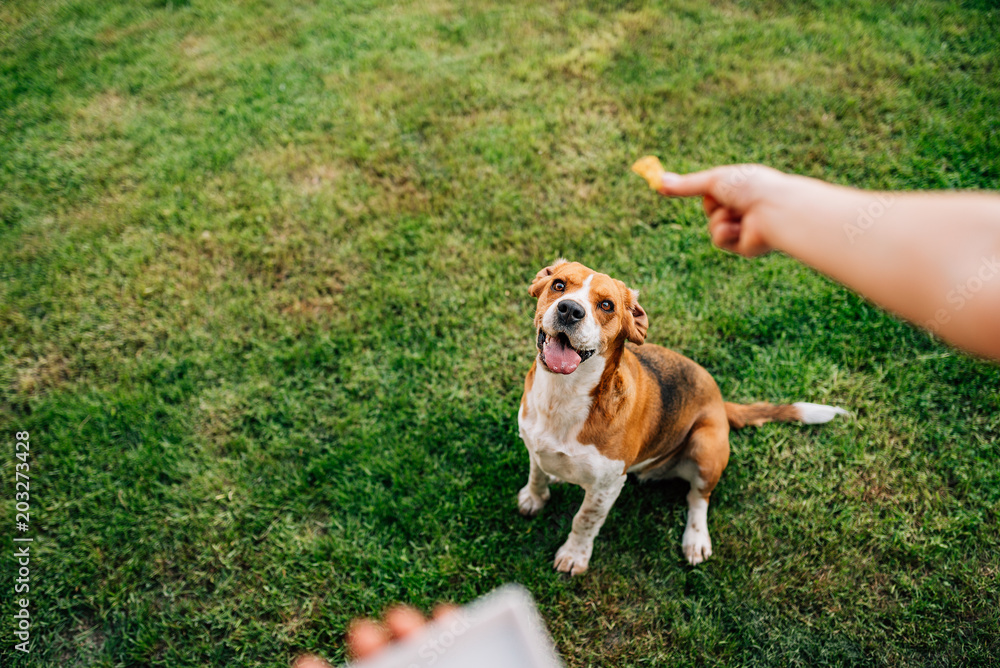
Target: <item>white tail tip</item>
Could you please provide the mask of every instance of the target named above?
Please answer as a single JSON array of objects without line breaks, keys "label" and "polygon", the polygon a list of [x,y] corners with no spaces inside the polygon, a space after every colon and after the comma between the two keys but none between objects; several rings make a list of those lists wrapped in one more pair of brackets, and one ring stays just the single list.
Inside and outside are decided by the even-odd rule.
[{"label": "white tail tip", "polygon": [[828,422],[838,415],[849,415],[848,411],[840,407],[804,402],[797,402],[792,404],[799,412],[801,422],[805,424],[820,424]]}]

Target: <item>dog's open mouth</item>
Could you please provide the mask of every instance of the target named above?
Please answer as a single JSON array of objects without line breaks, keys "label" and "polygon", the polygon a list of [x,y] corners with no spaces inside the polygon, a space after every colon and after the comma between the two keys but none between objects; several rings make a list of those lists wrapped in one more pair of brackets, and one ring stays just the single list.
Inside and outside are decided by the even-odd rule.
[{"label": "dog's open mouth", "polygon": [[549,371],[560,374],[569,374],[574,372],[582,362],[589,358],[595,352],[591,350],[577,351],[571,344],[565,333],[560,332],[554,335],[548,335],[543,331],[539,329],[537,344],[540,351],[541,360]]}]

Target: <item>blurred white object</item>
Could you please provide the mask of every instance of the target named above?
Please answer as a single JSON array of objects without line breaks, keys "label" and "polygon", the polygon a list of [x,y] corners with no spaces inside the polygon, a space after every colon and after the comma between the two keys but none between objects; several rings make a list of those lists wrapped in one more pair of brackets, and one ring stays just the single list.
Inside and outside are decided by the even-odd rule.
[{"label": "blurred white object", "polygon": [[383,651],[369,659],[350,664],[351,668],[493,668],[562,668],[558,658],[529,592],[521,585],[505,585],[441,620],[435,620],[407,639],[391,644]]}]

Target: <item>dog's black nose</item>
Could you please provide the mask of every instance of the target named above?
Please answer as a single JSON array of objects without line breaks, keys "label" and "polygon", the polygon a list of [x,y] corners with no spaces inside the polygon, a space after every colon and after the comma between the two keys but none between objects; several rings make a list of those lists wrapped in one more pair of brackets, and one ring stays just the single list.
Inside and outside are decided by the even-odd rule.
[{"label": "dog's black nose", "polygon": [[581,320],[585,317],[586,313],[583,307],[578,303],[572,300],[567,299],[560,302],[557,307],[558,317],[560,322],[565,325],[571,325]]}]

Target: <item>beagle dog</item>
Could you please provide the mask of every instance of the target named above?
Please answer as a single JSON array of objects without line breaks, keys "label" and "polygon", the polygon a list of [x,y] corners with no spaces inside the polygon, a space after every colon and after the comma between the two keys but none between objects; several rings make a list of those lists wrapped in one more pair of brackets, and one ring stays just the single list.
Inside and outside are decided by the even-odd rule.
[{"label": "beagle dog", "polygon": [[527,448],[530,462],[528,481],[518,494],[519,511],[527,517],[538,513],[550,497],[549,484],[563,480],[585,488],[584,500],[572,523],[572,531],[555,556],[554,569],[574,576],[587,570],[595,539],[631,471],[642,481],[676,476],[690,482],[687,522],[681,545],[686,561],[695,566],[713,554],[707,519],[709,498],[729,460],[729,430],[772,421],[797,421],[808,424],[824,423],[847,411],[837,407],[809,403],[744,405],[725,402],[712,376],[695,362],[666,348],[644,343],[649,321],[634,292],[622,282],[577,263],[560,260],[538,272],[528,291],[538,300],[535,317],[537,356],[526,377],[518,417],[519,433]]}]

